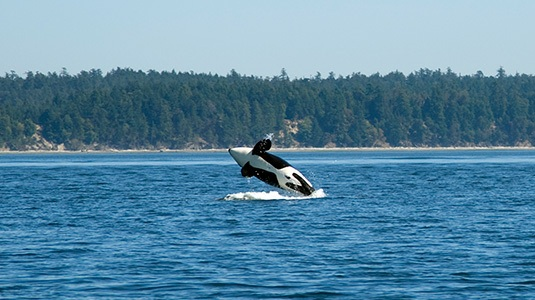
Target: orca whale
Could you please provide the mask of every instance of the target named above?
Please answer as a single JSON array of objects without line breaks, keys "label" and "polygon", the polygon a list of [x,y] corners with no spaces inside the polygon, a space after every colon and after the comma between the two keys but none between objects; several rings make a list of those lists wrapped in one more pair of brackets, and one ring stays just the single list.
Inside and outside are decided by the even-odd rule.
[{"label": "orca whale", "polygon": [[271,147],[271,139],[263,139],[256,144],[254,148],[242,147],[231,148],[228,150],[230,154],[238,164],[242,167],[241,171],[241,175],[245,177],[255,177],[268,184],[285,190],[302,194],[306,196],[311,195],[315,190],[310,182],[297,170],[286,161],[279,157],[267,152]]}]

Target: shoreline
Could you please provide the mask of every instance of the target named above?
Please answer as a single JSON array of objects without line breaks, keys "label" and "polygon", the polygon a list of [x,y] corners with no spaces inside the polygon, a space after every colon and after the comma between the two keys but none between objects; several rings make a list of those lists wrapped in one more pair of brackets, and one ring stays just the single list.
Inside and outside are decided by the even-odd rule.
[{"label": "shoreline", "polygon": [[[535,150],[534,146],[490,146],[488,147],[387,147],[383,148],[371,147],[325,147],[321,148],[311,147],[281,148],[273,148],[269,151],[276,152],[339,152],[343,151],[356,152],[378,152],[383,151],[387,152],[391,151],[395,152],[412,151],[471,151],[494,150]],[[85,150],[81,151],[69,150],[0,150],[0,155],[5,154],[111,154],[115,153],[119,154],[136,153],[216,153],[229,151],[226,147],[219,149],[162,149],[158,150],[144,149],[120,149],[98,150]]]}]

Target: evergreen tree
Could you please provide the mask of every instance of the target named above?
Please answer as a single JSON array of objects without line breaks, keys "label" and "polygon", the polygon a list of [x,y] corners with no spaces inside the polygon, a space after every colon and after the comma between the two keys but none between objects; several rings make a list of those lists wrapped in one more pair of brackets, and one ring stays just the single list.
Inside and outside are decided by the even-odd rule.
[{"label": "evergreen tree", "polygon": [[485,76],[481,71],[471,76],[459,76],[449,69],[445,72],[422,69],[406,76],[399,72],[367,76],[357,73],[344,77],[336,77],[332,72],[324,80],[319,73],[313,78],[290,79],[285,69],[271,79],[240,75],[234,69],[226,76],[175,72],[139,71],[118,68],[106,74],[96,68],[72,76],[64,69],[60,74],[52,73],[27,72],[24,78],[12,72],[0,78],[0,148],[25,149],[35,146],[38,135],[57,145],[62,144],[70,150],[117,148],[121,149],[140,148],[144,149],[199,147],[203,148],[251,145],[266,134],[273,133],[279,147],[296,145],[322,147],[327,145],[364,147],[391,146],[505,146],[535,144],[535,77],[531,75],[507,75],[503,68],[498,68],[496,76]]}]

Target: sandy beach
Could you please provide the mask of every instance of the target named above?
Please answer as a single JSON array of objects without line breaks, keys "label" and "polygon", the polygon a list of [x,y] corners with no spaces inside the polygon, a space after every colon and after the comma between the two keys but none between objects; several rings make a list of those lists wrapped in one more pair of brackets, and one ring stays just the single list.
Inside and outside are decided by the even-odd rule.
[{"label": "sandy beach", "polygon": [[[345,151],[364,152],[387,151],[469,151],[492,150],[535,150],[535,147],[529,146],[516,147],[504,146],[492,146],[488,147],[323,147],[325,148],[311,147],[273,148],[269,151],[276,152],[336,152]],[[80,151],[64,150],[6,150],[0,150],[0,155],[5,154],[69,154],[92,153],[105,153],[107,154],[114,153],[195,153],[225,152],[229,150],[225,148],[221,148],[217,149],[161,149],[157,150],[151,149],[118,149],[96,150],[84,150]]]}]

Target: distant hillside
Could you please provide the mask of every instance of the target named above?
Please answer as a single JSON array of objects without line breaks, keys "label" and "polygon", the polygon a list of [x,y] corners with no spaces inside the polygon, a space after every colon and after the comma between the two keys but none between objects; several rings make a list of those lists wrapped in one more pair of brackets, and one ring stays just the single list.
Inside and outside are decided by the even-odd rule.
[{"label": "distant hillside", "polygon": [[535,77],[531,75],[507,75],[501,67],[495,76],[485,76],[481,73],[467,76],[457,75],[450,70],[446,72],[424,69],[407,75],[397,72],[367,76],[358,73],[345,77],[336,77],[332,74],[327,78],[317,77],[290,80],[284,71],[272,78],[245,77],[233,71],[226,76],[189,73],[138,71],[127,69],[117,69],[105,74],[98,70],[84,71],[76,75],[50,73],[46,74],[28,72],[24,78],[12,73],[0,78],[0,148],[8,150],[49,149],[83,150],[88,149],[180,149],[223,148],[239,145],[251,145],[268,133],[273,133],[278,147],[377,147],[400,146],[432,147],[437,146],[522,146],[535,144]]}]

